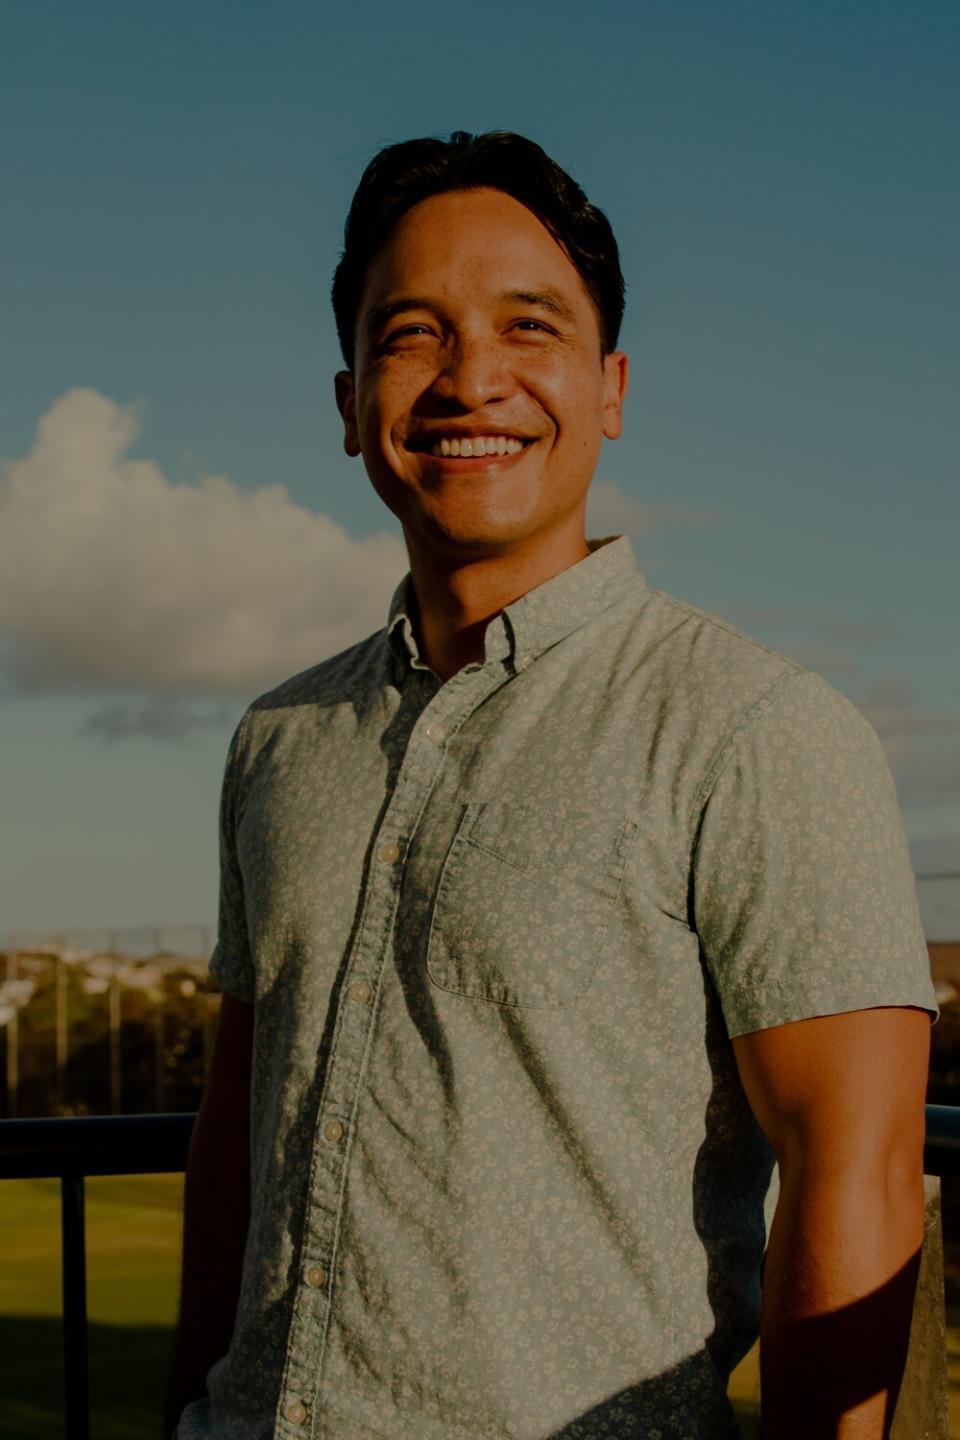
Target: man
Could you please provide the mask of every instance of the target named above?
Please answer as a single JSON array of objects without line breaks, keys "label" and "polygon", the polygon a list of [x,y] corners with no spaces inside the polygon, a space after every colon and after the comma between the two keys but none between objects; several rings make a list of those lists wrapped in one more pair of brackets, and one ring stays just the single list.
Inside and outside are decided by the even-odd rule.
[{"label": "man", "polygon": [[[586,540],[583,508],[603,439],[620,435],[629,364],[616,344],[624,297],[616,245],[606,218],[535,144],[507,132],[389,146],[366,169],[351,210],[333,297],[346,367],[335,379],[345,444],[403,527],[411,569],[395,592],[386,629],[279,687],[250,706],[231,743],[223,788],[221,924],[211,970],[226,994],[187,1174],[182,1319],[168,1413],[180,1439],[479,1440],[483,1437],[725,1440],[740,1433],[725,1394],[728,1373],[761,1331],[764,1436],[785,1440],[885,1436],[902,1371],[923,1221],[922,1150],[930,1017],[937,1013],[892,781],[875,733],[826,682],[719,621],[645,586],[626,537]],[[776,1159],[780,1184],[760,1293],[765,1198]]]}]

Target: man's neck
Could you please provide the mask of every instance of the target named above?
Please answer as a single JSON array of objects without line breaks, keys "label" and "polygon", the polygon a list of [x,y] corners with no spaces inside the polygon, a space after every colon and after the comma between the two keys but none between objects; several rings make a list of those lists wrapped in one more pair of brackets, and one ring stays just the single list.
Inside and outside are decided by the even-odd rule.
[{"label": "man's neck", "polygon": [[546,547],[541,539],[534,549],[515,548],[500,554],[451,566],[440,563],[435,556],[426,555],[417,547],[409,546],[411,574],[418,607],[416,630],[421,660],[445,681],[469,663],[483,661],[486,625],[510,603],[586,557],[591,552],[582,530]]}]

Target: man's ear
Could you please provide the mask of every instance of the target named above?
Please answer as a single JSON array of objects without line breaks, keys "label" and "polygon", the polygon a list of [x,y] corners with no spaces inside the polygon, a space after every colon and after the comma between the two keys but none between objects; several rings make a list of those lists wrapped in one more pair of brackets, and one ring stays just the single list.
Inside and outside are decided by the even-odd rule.
[{"label": "man's ear", "polygon": [[336,373],[334,378],[336,403],[344,424],[344,450],[351,458],[361,454],[356,418],[356,409],[355,390],[353,377],[349,371],[344,370]]},{"label": "man's ear", "polygon": [[622,431],[622,405],[627,392],[629,380],[629,361],[625,352],[613,351],[603,359],[604,379],[604,418],[603,433],[606,438],[613,439],[619,438]]}]

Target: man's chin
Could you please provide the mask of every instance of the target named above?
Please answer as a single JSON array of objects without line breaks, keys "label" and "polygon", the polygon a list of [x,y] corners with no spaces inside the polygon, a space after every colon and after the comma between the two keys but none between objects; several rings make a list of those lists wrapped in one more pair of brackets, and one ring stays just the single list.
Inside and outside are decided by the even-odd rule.
[{"label": "man's chin", "polygon": [[528,544],[536,528],[513,520],[441,521],[434,519],[433,523],[421,531],[421,537],[426,552],[440,554],[447,558],[456,557],[466,560],[476,560],[503,554]]}]

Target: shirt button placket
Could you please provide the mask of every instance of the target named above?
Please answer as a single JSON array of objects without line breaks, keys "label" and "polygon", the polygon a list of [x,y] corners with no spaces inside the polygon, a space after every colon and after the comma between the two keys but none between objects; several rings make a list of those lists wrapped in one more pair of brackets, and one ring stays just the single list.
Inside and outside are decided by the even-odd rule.
[{"label": "shirt button placket", "polygon": [[[387,837],[407,834],[404,827],[420,809],[420,798],[435,778],[436,766],[444,764],[443,748],[454,732],[463,704],[462,696],[455,702],[458,713],[449,720],[431,719],[421,733],[432,748],[432,755],[421,746],[411,745],[402,764],[385,821],[388,833],[376,842],[374,866],[369,875],[370,901],[353,960],[368,973],[353,977],[347,986],[347,1005],[329,1063],[327,1103],[343,1115],[352,1113],[379,972],[396,904],[400,862],[404,858],[406,840]],[[324,1344],[317,1349],[309,1328],[315,1321],[307,1319],[332,1303],[334,1253],[322,1264],[310,1259],[302,1272],[304,1305],[301,1326],[292,1331],[289,1341],[295,1363],[289,1376],[290,1389],[281,1403],[280,1416],[291,1426],[300,1426],[309,1418],[309,1406],[322,1379]],[[318,1139],[328,1158],[319,1167],[312,1201],[325,1211],[325,1203],[340,1195],[340,1174],[346,1147],[337,1153],[348,1126],[335,1114],[321,1122]],[[329,1237],[318,1228],[313,1238],[313,1256]],[[303,1389],[312,1371],[314,1388],[308,1396]],[[498,688],[487,681],[482,691]]]}]

